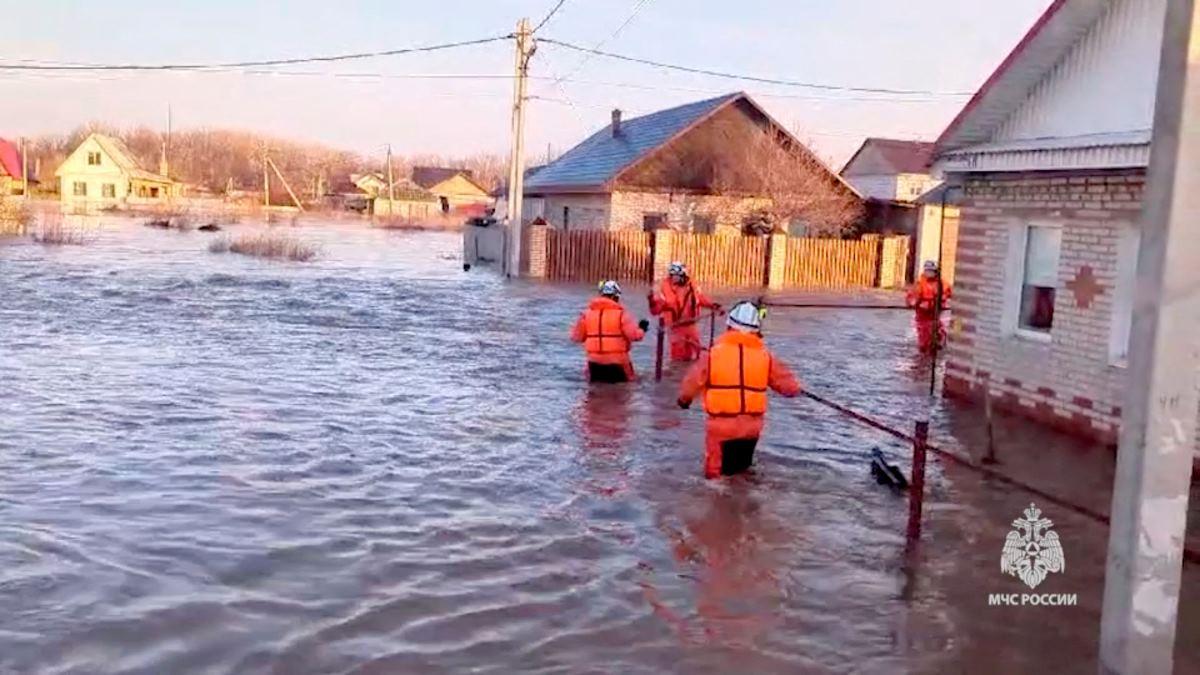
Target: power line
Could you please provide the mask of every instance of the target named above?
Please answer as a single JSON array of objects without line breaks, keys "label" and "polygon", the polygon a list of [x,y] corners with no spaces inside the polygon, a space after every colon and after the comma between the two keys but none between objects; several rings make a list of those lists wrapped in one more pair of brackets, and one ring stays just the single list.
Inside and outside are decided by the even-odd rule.
[{"label": "power line", "polygon": [[541,42],[580,52],[632,63],[727,79],[756,82],[776,85],[808,88],[831,91],[843,91],[895,95],[918,95],[964,97],[971,96],[975,92],[942,92],[929,90],[899,89],[837,85],[796,81],[737,74],[665,63],[603,51],[549,38],[540,38]]},{"label": "power line", "polygon": [[510,39],[512,35],[503,35],[427,46],[325,56],[316,56],[250,61],[204,64],[56,64],[52,65],[39,63],[5,64],[0,65],[0,70],[21,71],[196,71],[290,65],[308,63],[351,61],[408,54],[439,51],[500,41]]},{"label": "power line", "polygon": [[565,4],[566,0],[558,0],[557,4],[549,12],[536,26],[531,33],[535,33],[542,28],[545,24],[549,22],[554,15],[558,12],[561,7]]},{"label": "power line", "polygon": [[[601,40],[594,45],[592,49],[597,50],[603,46],[608,42],[616,38],[636,17],[645,6],[649,4],[650,0],[638,0],[628,17],[609,36]],[[563,76],[555,80],[556,85],[568,79],[575,74],[592,58],[593,54],[589,53],[584,55],[576,65],[567,73]]]}]

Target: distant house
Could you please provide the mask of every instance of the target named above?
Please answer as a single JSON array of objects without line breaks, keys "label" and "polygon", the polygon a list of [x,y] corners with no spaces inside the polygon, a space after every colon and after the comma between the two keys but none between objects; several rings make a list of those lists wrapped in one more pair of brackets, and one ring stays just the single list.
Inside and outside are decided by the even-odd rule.
[{"label": "distant house", "polygon": [[1121,418],[1123,393],[1131,378],[1126,364],[1140,235],[1140,212],[1149,157],[1167,0],[1056,0],[942,134],[935,148],[935,168],[943,171],[961,203],[953,313],[957,331],[948,348],[945,390],[948,395],[969,398],[991,397],[1001,407],[1083,435],[1115,442]]},{"label": "distant house", "polygon": [[744,93],[734,93],[624,120],[621,111],[614,109],[611,123],[536,172],[525,183],[525,200],[540,200],[543,218],[555,229],[672,229],[702,233],[739,232],[769,198],[747,175],[746,167],[759,161],[747,147],[762,138],[785,144],[813,165],[811,191],[859,208],[857,194]]},{"label": "distant house", "polygon": [[60,198],[65,210],[87,210],[129,206],[165,204],[181,193],[181,185],[166,176],[145,169],[120,139],[93,132],[64,160],[55,173],[60,183]]},{"label": "distant house", "polygon": [[488,191],[477,183],[471,171],[463,169],[440,167],[414,167],[411,176],[411,182],[432,194],[438,203],[440,211],[444,214],[448,214],[453,210],[490,204],[491,198]]},{"label": "distant house", "polygon": [[920,211],[915,201],[941,182],[930,175],[929,165],[934,143],[880,138],[868,138],[845,165],[840,174],[866,201],[867,214],[862,227],[863,231],[912,235],[916,235]]},{"label": "distant house", "polygon": [[378,216],[401,218],[414,221],[426,221],[435,216],[440,215],[439,200],[433,193],[409,180],[405,179],[395,183],[390,190],[385,183],[372,202],[372,213]]},{"label": "distant house", "polygon": [[24,189],[23,178],[22,159],[18,147],[13,143],[0,137],[0,196],[22,194]]},{"label": "distant house", "polygon": [[363,193],[368,199],[373,199],[379,196],[387,187],[387,182],[384,176],[379,173],[368,173],[366,174],[356,174],[351,176],[351,180],[355,187]]}]

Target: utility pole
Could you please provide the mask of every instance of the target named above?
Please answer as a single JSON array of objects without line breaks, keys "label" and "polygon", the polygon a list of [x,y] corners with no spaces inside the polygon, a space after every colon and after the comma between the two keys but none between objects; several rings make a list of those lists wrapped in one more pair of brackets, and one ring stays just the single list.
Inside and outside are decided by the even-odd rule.
[{"label": "utility pole", "polygon": [[24,200],[28,200],[29,196],[29,182],[27,141],[23,136],[20,141],[21,158],[22,166],[22,196]]},{"label": "utility pole", "polygon": [[1151,155],[1141,221],[1141,236],[1127,376],[1128,382],[1113,495],[1101,633],[1100,666],[1101,673],[1168,673],[1172,672],[1190,482],[1200,398],[1196,383],[1200,357],[1196,342],[1200,329],[1200,242],[1193,229],[1200,216],[1200,6],[1196,0],[1168,0],[1161,56]]},{"label": "utility pole", "polygon": [[386,157],[387,171],[388,193],[389,202],[388,205],[388,214],[392,216],[394,209],[394,203],[395,199],[393,169],[392,152],[390,142],[387,146],[387,153]]},{"label": "utility pole", "polygon": [[512,120],[512,142],[507,201],[508,234],[509,244],[505,267],[506,277],[520,276],[522,232],[522,214],[524,163],[524,107],[526,100],[527,81],[529,61],[536,49],[528,19],[520,19],[515,35],[516,41],[515,75]]},{"label": "utility pole", "polygon": [[269,209],[270,205],[270,183],[269,174],[268,155],[264,148],[263,157],[263,180],[264,202],[264,207]]}]

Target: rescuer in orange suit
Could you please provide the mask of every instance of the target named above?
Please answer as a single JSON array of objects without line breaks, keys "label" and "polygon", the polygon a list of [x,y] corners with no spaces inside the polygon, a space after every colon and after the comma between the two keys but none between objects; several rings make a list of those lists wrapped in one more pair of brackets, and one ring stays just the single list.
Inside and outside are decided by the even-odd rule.
[{"label": "rescuer in orange suit", "polygon": [[708,416],[706,434],[705,476],[710,479],[743,472],[751,466],[756,445],[764,427],[768,388],[788,398],[800,394],[801,384],[787,366],[768,351],[761,336],[762,311],[752,302],[740,302],[731,309],[727,320],[728,330],[716,340],[708,356],[691,367],[682,384],[677,404],[686,410],[700,391],[704,392],[704,408]]},{"label": "rescuer in orange suit", "polygon": [[720,305],[707,298],[689,277],[685,266],[680,262],[672,262],[668,269],[668,277],[662,281],[659,294],[650,293],[648,298],[651,314],[664,316],[664,323],[670,328],[670,356],[673,361],[695,361],[700,355],[703,348],[697,323],[701,309],[720,310]]},{"label": "rescuer in orange suit", "polygon": [[583,344],[587,355],[587,368],[590,381],[615,383],[632,380],[635,376],[629,353],[632,343],[643,339],[649,324],[647,320],[636,322],[632,313],[626,310],[620,302],[621,289],[617,281],[607,280],[599,285],[599,296],[593,299],[574,325],[570,338],[575,342]]},{"label": "rescuer in orange suit", "polygon": [[[932,261],[926,261],[923,266],[923,274],[909,289],[906,296],[906,304],[914,309],[914,323],[920,353],[931,353],[934,348],[935,331],[939,346],[944,345],[946,338],[946,331],[938,312],[946,309],[951,296],[951,288],[942,282],[938,265]],[[940,303],[938,300],[940,288]]]}]

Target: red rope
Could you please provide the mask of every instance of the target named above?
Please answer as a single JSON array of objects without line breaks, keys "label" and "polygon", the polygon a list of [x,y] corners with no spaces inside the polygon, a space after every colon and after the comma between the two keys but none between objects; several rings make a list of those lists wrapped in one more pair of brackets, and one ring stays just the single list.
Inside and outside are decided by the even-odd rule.
[{"label": "red rope", "polygon": [[[977,464],[968,459],[930,444],[926,444],[926,449],[960,466],[974,470],[988,477],[1036,496],[1040,499],[1107,525],[1111,523],[1109,516],[1086,507],[1065,501],[1031,485],[1019,481],[991,468]],[[808,398],[831,408],[866,425],[910,443],[916,442],[913,436],[849,408],[808,391],[801,392]],[[1194,564],[1200,564],[1200,551],[1185,547],[1183,555],[1185,560]]]}]

